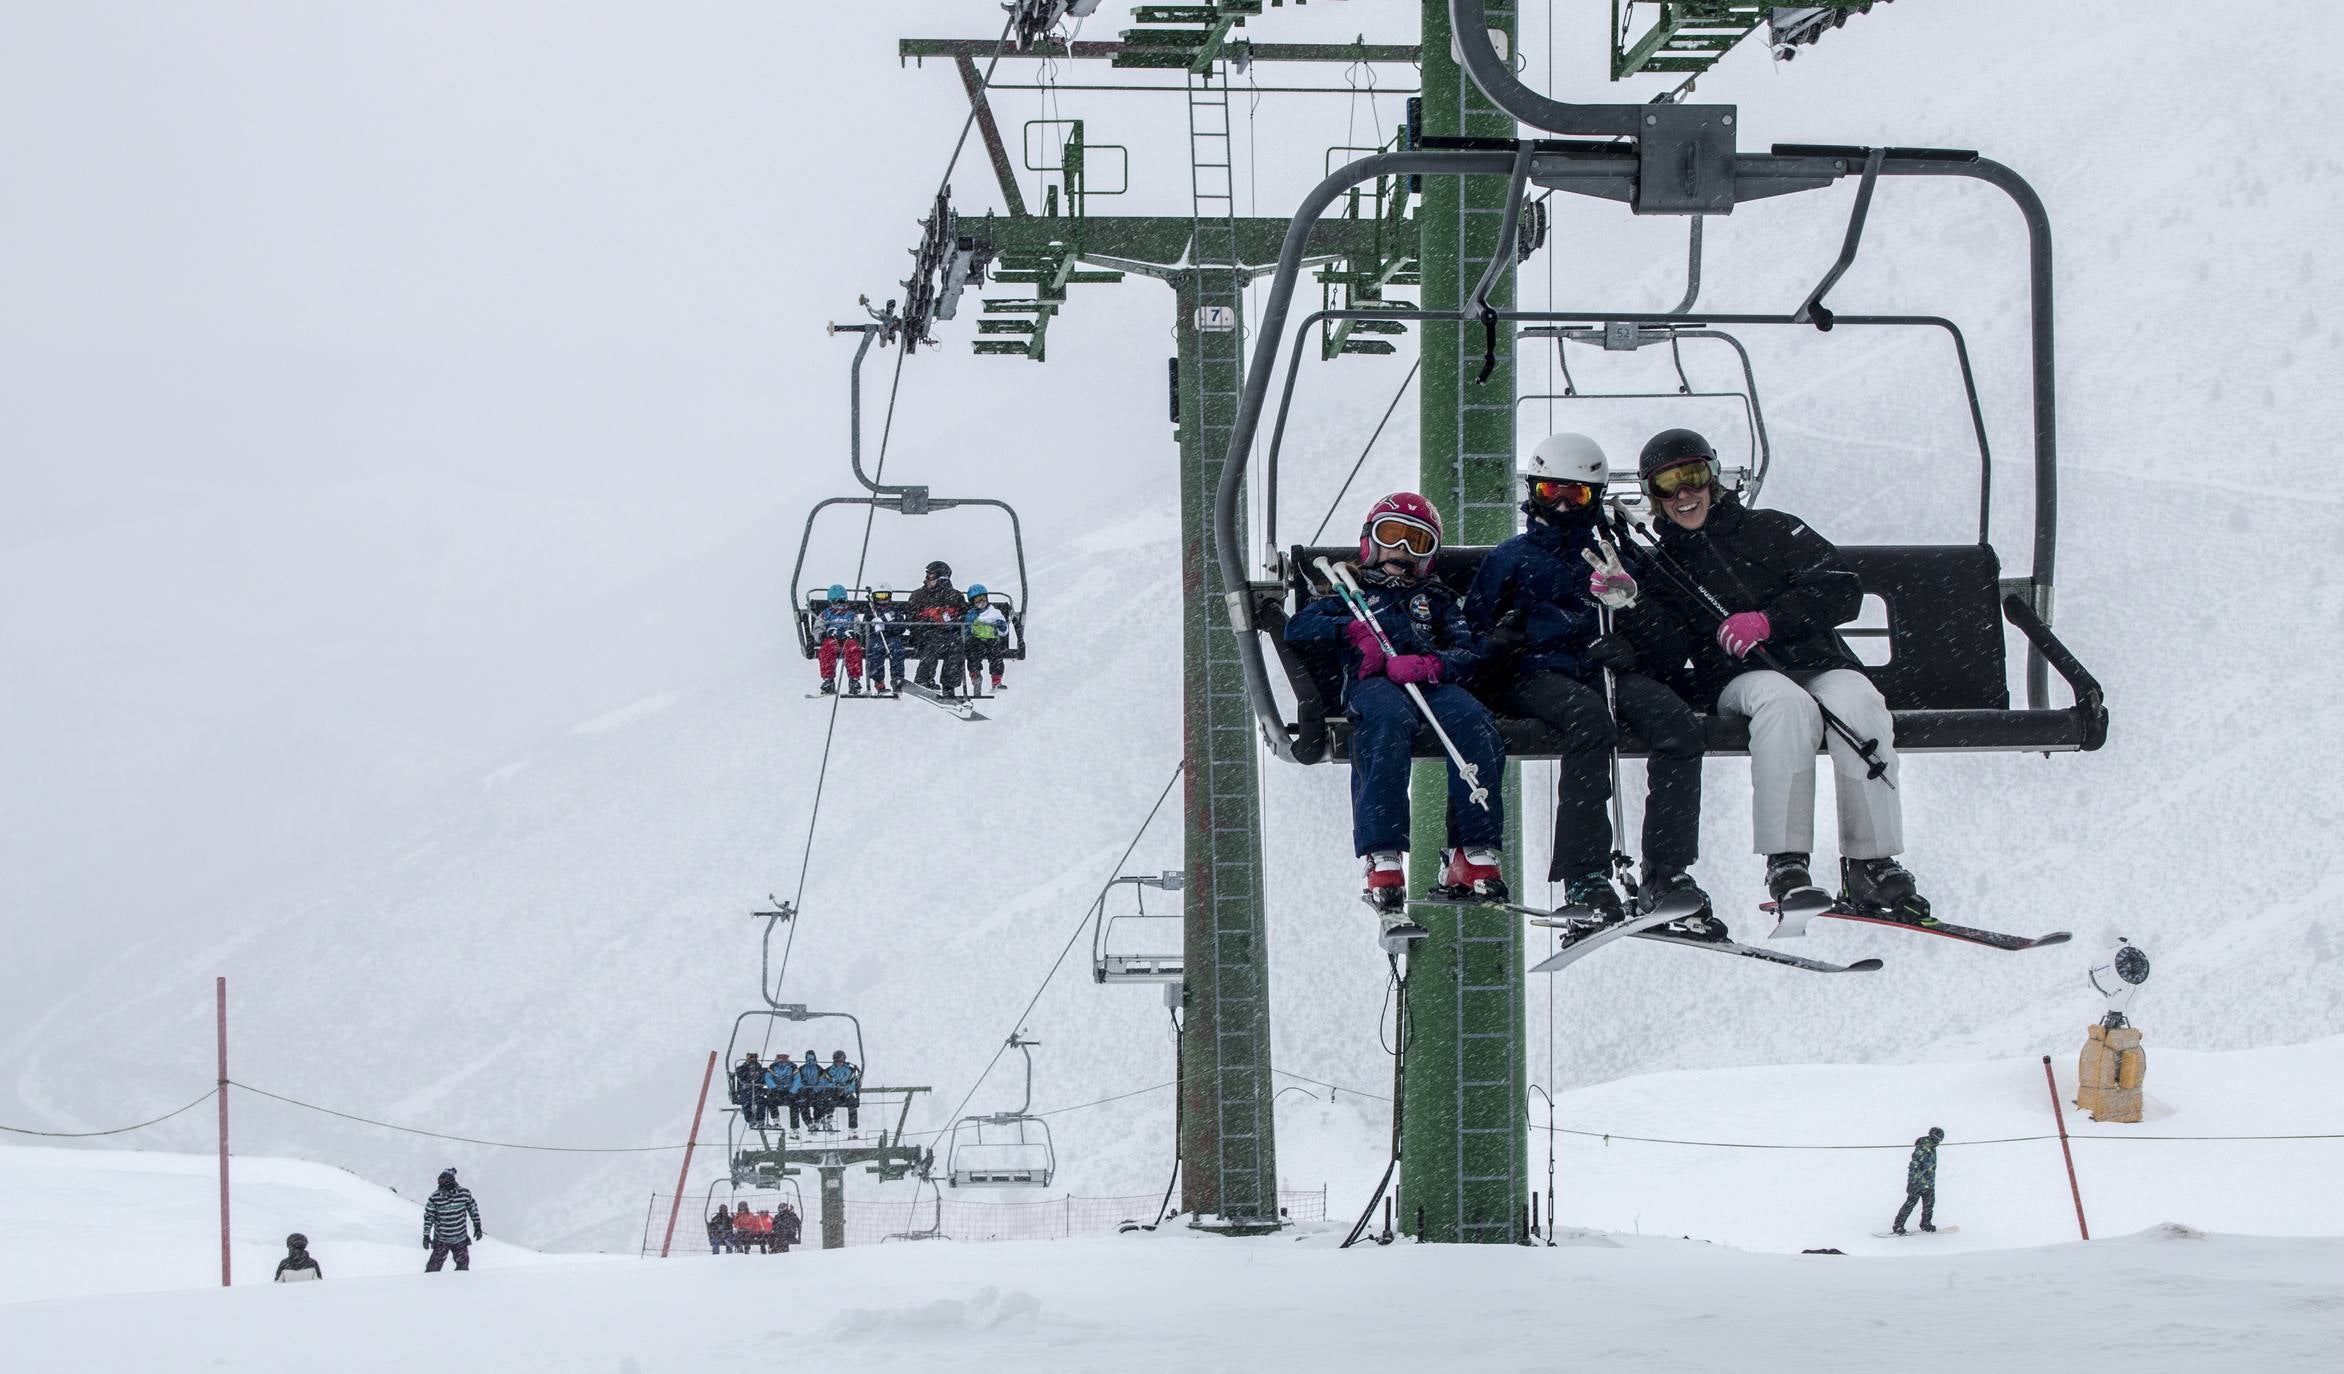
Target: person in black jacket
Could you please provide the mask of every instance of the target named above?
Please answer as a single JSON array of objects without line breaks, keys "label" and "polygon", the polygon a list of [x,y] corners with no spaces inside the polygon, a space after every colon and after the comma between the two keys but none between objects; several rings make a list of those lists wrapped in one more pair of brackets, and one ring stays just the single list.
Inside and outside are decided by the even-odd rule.
[{"label": "person in black jacket", "polygon": [[764,1125],[771,1113],[764,1089],[765,1069],[757,1052],[745,1052],[741,1063],[731,1069],[731,1098],[741,1111],[744,1125],[755,1129]]},{"label": "person in black jacket", "polygon": [[1919,1228],[1926,1233],[1936,1231],[1933,1221],[1938,1148],[1945,1135],[1943,1128],[1932,1126],[1926,1134],[1916,1139],[1914,1149],[1908,1162],[1907,1195],[1892,1225],[1892,1234],[1906,1235],[1905,1223],[1917,1204],[1920,1210]]},{"label": "person in black jacket", "polygon": [[965,622],[968,603],[962,593],[951,584],[952,568],[940,559],[927,564],[922,587],[911,593],[904,607],[912,626],[912,650],[921,660],[915,679],[918,684],[940,692],[946,699],[957,696],[962,682],[966,645]]},{"label": "person in black jacket", "polygon": [[458,1186],[455,1168],[448,1168],[438,1176],[437,1189],[426,1202],[423,1213],[423,1244],[431,1252],[425,1272],[439,1272],[452,1254],[457,1272],[469,1271],[469,1245],[483,1237],[479,1210],[470,1190]]},{"label": "person in black jacket", "polygon": [[274,1281],[278,1283],[323,1280],[322,1266],[308,1252],[306,1235],[294,1233],[287,1237],[288,1254],[275,1269]]},{"label": "person in black jacket", "polygon": [[[1814,887],[1810,874],[1817,747],[1827,745],[1836,775],[1843,900],[1871,914],[1921,924],[1931,919],[1913,878],[1894,858],[1905,848],[1892,715],[1836,629],[1859,613],[1863,587],[1832,544],[1803,521],[1784,512],[1749,508],[1719,486],[1715,450],[1695,431],[1672,428],[1653,437],[1640,455],[1639,472],[1658,515],[1658,577],[1647,577],[1644,587],[1669,614],[1661,628],[1639,625],[1647,660],[1690,666],[1697,702],[1749,720],[1755,850],[1768,858],[1766,885],[1777,902]],[[1840,733],[1826,730],[1818,703],[1839,718],[1859,740],[1870,741],[1885,776],[1869,777],[1869,761]]]},{"label": "person in black jacket", "polygon": [[[1609,865],[1614,841],[1607,806],[1611,796],[1616,729],[1606,698],[1605,669],[1611,669],[1618,714],[1641,734],[1649,747],[1640,905],[1682,893],[1706,900],[1688,871],[1698,854],[1703,739],[1696,716],[1677,691],[1641,672],[1630,633],[1604,634],[1599,606],[1609,606],[1625,625],[1655,613],[1639,605],[1639,581],[1622,563],[1638,555],[1607,538],[1599,545],[1608,462],[1596,441],[1579,434],[1555,434],[1542,441],[1516,468],[1525,485],[1526,528],[1482,558],[1463,607],[1467,623],[1483,637],[1485,697],[1500,713],[1538,718],[1562,737],[1549,881],[1565,883],[1564,902],[1591,909],[1608,922],[1625,918]],[[1723,926],[1703,913],[1673,925],[1696,938],[1723,938]]]}]

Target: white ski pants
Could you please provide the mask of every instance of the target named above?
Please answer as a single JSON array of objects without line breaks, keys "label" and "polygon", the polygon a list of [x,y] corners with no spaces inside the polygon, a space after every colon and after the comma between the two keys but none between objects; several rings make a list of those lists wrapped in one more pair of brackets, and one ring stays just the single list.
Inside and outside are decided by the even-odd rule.
[{"label": "white ski pants", "polygon": [[[1862,673],[1845,669],[1826,671],[1802,684],[1781,673],[1761,668],[1734,677],[1719,696],[1718,712],[1749,719],[1754,850],[1761,854],[1813,851],[1817,745],[1827,745],[1835,773],[1841,857],[1854,860],[1898,855],[1904,848],[1900,793],[1887,784],[1899,779],[1899,763],[1894,750],[1892,717],[1876,687]],[[1879,756],[1886,764],[1885,781],[1866,777],[1866,761],[1838,734],[1827,731],[1816,703],[1819,699],[1861,739],[1877,739]]]}]

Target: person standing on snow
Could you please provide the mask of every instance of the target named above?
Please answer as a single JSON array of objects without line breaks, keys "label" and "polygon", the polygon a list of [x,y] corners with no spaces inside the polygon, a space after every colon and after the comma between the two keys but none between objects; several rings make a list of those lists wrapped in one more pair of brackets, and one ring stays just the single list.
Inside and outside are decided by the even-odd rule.
[{"label": "person standing on snow", "polygon": [[844,584],[834,584],[828,589],[827,606],[817,615],[816,624],[819,637],[818,662],[822,676],[820,693],[833,694],[837,691],[836,672],[843,653],[850,696],[863,692],[864,650],[864,624],[862,616],[849,605]]},{"label": "person standing on snow", "polygon": [[[1658,513],[1657,577],[1646,577],[1643,590],[1668,615],[1663,647],[1638,641],[1647,662],[1691,664],[1697,703],[1749,720],[1754,849],[1767,857],[1766,884],[1775,901],[1815,891],[1810,869],[1817,747],[1827,745],[1837,781],[1842,899],[1863,913],[1913,924],[1929,924],[1930,907],[1895,856],[1905,848],[1893,720],[1884,700],[1835,629],[1858,616],[1863,589],[1834,546],[1804,522],[1784,512],[1748,508],[1719,487],[1717,455],[1703,435],[1673,428],[1651,438],[1640,455],[1639,474]],[[1885,775],[1869,777],[1869,761],[1836,731],[1827,731],[1818,704],[1839,718],[1859,740],[1870,741]],[[1748,661],[1761,647],[1776,667]]]},{"label": "person standing on snow", "polygon": [[1404,855],[1410,832],[1409,794],[1414,744],[1426,722],[1404,688],[1413,683],[1486,789],[1486,808],[1470,800],[1468,783],[1449,762],[1449,839],[1437,895],[1493,901],[1508,899],[1500,868],[1504,828],[1502,793],[1503,746],[1489,711],[1464,686],[1481,664],[1480,653],[1451,592],[1431,576],[1443,533],[1438,511],[1421,495],[1402,491],[1375,502],[1362,526],[1357,577],[1362,597],[1393,648],[1388,655],[1367,623],[1355,618],[1341,594],[1321,597],[1300,608],[1286,625],[1285,638],[1296,644],[1341,644],[1344,710],[1354,724],[1351,746],[1354,846],[1366,865],[1365,898],[1393,927],[1401,922],[1407,883]]},{"label": "person standing on snow", "polygon": [[308,1252],[306,1235],[294,1233],[286,1238],[288,1253],[275,1269],[274,1282],[280,1283],[323,1280],[322,1268]]},{"label": "person standing on snow", "polygon": [[457,1272],[469,1271],[469,1246],[483,1236],[478,1206],[471,1193],[458,1185],[456,1169],[450,1168],[439,1173],[436,1190],[426,1202],[423,1213],[423,1244],[431,1253],[425,1270],[430,1273],[440,1272],[446,1260],[452,1255]]},{"label": "person standing on snow", "polygon": [[875,694],[890,695],[901,690],[908,647],[906,640],[906,612],[896,603],[892,587],[883,584],[872,591],[869,625],[870,640],[866,652],[867,678]]},{"label": "person standing on snow", "polygon": [[1892,1225],[1892,1234],[1906,1235],[1905,1222],[1918,1204],[1920,1211],[1919,1230],[1932,1233],[1937,1229],[1933,1224],[1938,1146],[1946,1136],[1942,1128],[1932,1126],[1925,1135],[1917,1138],[1908,1165],[1906,1198]]},{"label": "person standing on snow", "polygon": [[[1495,547],[1480,563],[1463,609],[1466,620],[1483,637],[1485,697],[1498,711],[1541,720],[1562,739],[1549,881],[1564,882],[1566,904],[1591,908],[1608,923],[1627,916],[1609,875],[1614,842],[1609,815],[1617,732],[1606,698],[1605,669],[1610,669],[1618,713],[1649,745],[1639,907],[1679,893],[1706,899],[1688,871],[1697,855],[1704,741],[1696,715],[1676,691],[1642,672],[1627,622],[1655,614],[1639,606],[1639,582],[1618,560],[1636,556],[1600,534],[1608,463],[1600,447],[1586,435],[1550,435],[1516,465],[1525,486],[1525,530]],[[1698,938],[1723,938],[1725,928],[1705,911],[1670,927]],[[1598,605],[1612,608],[1622,627],[1604,635]]]},{"label": "person standing on snow", "polygon": [[989,670],[991,687],[997,692],[1004,688],[1005,651],[1011,627],[1006,614],[991,602],[984,584],[978,583],[968,589],[969,678],[974,688],[981,670]]},{"label": "person standing on snow", "polygon": [[964,634],[962,622],[968,608],[964,595],[951,585],[952,568],[940,559],[927,564],[922,587],[911,594],[905,607],[914,624],[913,651],[922,661],[915,681],[950,700],[959,694],[963,672]]}]

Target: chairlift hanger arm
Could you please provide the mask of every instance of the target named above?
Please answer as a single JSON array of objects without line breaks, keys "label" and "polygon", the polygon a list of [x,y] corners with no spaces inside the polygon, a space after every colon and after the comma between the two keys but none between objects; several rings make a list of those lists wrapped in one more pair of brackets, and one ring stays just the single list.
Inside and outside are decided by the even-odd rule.
[{"label": "chairlift hanger arm", "polygon": [[[1131,46],[1118,41],[1046,39],[1023,51],[986,39],[970,40],[908,38],[899,40],[899,62],[920,62],[927,58],[998,57],[1002,60],[1111,60]],[[1371,44],[1245,43],[1250,61],[1258,63],[1327,63],[1416,64],[1422,49],[1417,44]]]}]

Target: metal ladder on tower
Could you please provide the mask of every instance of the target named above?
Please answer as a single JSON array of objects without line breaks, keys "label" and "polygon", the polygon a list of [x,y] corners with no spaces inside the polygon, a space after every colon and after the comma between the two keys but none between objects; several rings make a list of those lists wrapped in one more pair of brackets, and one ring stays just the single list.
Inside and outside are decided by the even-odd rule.
[{"label": "metal ladder on tower", "polygon": [[[1212,941],[1202,956],[1213,960],[1215,1098],[1220,1170],[1218,1193],[1223,1220],[1234,1226],[1276,1226],[1278,1217],[1270,1109],[1267,980],[1254,726],[1233,641],[1226,634],[1208,633],[1202,642],[1206,727],[1194,745],[1210,812],[1209,861]],[[1222,63],[1187,78],[1192,174],[1192,234],[1189,265],[1195,310],[1197,431],[1203,454],[1201,502],[1207,526],[1236,413],[1244,367],[1243,281],[1235,218],[1230,102]],[[1218,574],[1207,561],[1204,614],[1215,619],[1225,612]]]}]

